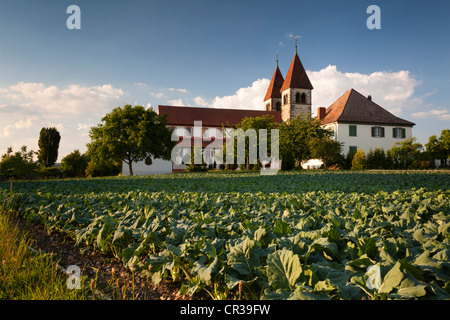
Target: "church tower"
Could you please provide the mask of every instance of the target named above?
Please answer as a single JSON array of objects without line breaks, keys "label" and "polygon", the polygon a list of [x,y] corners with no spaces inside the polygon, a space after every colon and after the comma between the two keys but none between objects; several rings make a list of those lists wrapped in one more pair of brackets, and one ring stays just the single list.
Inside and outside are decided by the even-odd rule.
[{"label": "church tower", "polygon": [[283,84],[284,79],[278,66],[278,58],[277,56],[276,64],[276,68],[265,96],[264,99],[265,107],[266,111],[276,111],[281,112],[281,108],[282,104],[281,94],[280,90]]},{"label": "church tower", "polygon": [[285,121],[295,118],[301,114],[306,115],[310,115],[311,113],[312,98],[311,93],[313,87],[306,73],[297,53],[297,43],[295,46],[295,54],[287,74],[280,89],[281,101],[281,112],[282,120]]}]

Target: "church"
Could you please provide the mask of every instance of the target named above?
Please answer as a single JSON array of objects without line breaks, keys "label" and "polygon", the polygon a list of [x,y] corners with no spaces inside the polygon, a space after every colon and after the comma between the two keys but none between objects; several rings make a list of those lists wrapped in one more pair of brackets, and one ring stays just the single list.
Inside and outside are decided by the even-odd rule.
[{"label": "church", "polygon": [[[196,140],[204,149],[206,145],[211,144],[211,140],[219,146],[226,142],[225,133],[217,136],[217,132],[230,129],[247,117],[258,117],[264,115],[272,115],[275,121],[281,123],[295,118],[300,115],[311,115],[312,110],[312,93],[313,87],[299,57],[296,43],[295,53],[285,77],[284,78],[278,66],[278,58],[271,81],[264,98],[265,110],[255,110],[225,109],[159,105],[157,111],[159,115],[167,114],[167,126],[173,128],[178,142],[177,146],[182,148],[181,157],[189,153]],[[333,134],[332,138],[342,143],[342,153],[346,154],[361,149],[368,151],[377,147],[389,150],[395,143],[412,137],[412,128],[415,124],[409,121],[397,117],[374,102],[370,95],[366,97],[355,90],[350,88],[328,107],[317,107],[317,119],[321,121],[324,128],[331,130]],[[186,170],[186,165],[158,159],[154,159],[149,167],[144,161],[132,164],[136,175],[160,174]],[[305,168],[313,168],[320,165],[320,160],[302,165]],[[129,175],[128,166],[124,165],[122,175]],[[213,158],[215,154],[205,154],[205,157]],[[200,127],[195,125],[200,123]]]}]

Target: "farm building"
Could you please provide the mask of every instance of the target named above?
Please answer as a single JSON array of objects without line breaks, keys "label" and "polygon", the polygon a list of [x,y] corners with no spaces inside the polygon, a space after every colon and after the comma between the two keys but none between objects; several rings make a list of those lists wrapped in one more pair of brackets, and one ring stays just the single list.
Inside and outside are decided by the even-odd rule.
[{"label": "farm building", "polygon": [[[159,115],[167,114],[167,126],[174,128],[178,145],[183,150],[178,157],[182,157],[189,153],[195,142],[201,140],[202,148],[213,145],[220,150],[226,137],[221,128],[229,129],[247,117],[256,117],[264,115],[272,115],[277,122],[286,121],[301,115],[311,115],[313,87],[299,57],[295,45],[295,53],[285,78],[278,67],[278,61],[264,99],[265,110],[258,111],[252,110],[205,108],[193,107],[159,105],[157,111]],[[349,89],[331,105],[327,108],[323,107],[317,108],[317,119],[321,120],[324,127],[334,132],[334,139],[343,143],[342,153],[346,154],[350,151],[361,149],[368,151],[377,147],[387,150],[395,143],[412,137],[412,131],[413,123],[395,116],[374,102],[370,96],[365,97],[353,89]],[[184,170],[187,166],[153,158],[153,162],[149,167],[144,161],[133,164],[135,174],[140,175],[167,173]],[[321,161],[313,160],[301,165],[305,168],[315,168],[320,167]],[[212,149],[202,149],[207,153],[206,157],[214,157]],[[129,175],[128,166],[123,166],[122,175]]]}]

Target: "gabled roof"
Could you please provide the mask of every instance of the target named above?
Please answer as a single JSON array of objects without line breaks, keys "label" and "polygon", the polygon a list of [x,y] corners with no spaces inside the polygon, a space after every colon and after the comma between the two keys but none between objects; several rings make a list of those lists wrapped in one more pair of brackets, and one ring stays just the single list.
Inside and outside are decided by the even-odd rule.
[{"label": "gabled roof", "polygon": [[283,84],[284,80],[284,79],[278,67],[278,62],[274,73],[264,99],[264,101],[265,101],[271,98],[281,98],[281,94],[280,90]]},{"label": "gabled roof", "polygon": [[312,90],[313,87],[306,73],[298,55],[296,52],[292,61],[289,69],[280,91],[281,92],[289,88],[299,88]]},{"label": "gabled roof", "polygon": [[411,122],[395,116],[374,102],[353,89],[349,89],[330,106],[326,109],[326,113],[322,121],[323,124],[334,122],[367,123],[378,124],[410,126],[414,126],[415,124]]},{"label": "gabled roof", "polygon": [[232,126],[241,122],[245,117],[259,117],[268,114],[273,116],[275,121],[281,123],[282,121],[280,112],[272,111],[245,110],[239,109],[229,109],[207,108],[180,106],[172,106],[158,105],[158,115],[167,114],[167,125],[172,126],[193,126],[195,121],[202,121],[202,126],[220,127],[224,126],[227,127],[227,123]]}]

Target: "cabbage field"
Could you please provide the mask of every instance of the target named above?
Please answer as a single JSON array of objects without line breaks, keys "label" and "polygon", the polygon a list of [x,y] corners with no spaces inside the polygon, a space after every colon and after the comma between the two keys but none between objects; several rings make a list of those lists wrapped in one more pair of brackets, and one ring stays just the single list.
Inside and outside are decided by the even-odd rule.
[{"label": "cabbage field", "polygon": [[214,299],[450,299],[450,174],[442,172],[307,172],[282,173],[270,177],[251,173],[187,173],[140,177],[123,177],[70,180],[0,182],[0,203],[10,202],[26,219],[44,224],[47,230],[59,230],[73,238],[79,247],[87,247],[120,258],[125,266],[133,268],[157,284],[163,279],[178,281],[182,293],[191,295],[204,290]]}]

